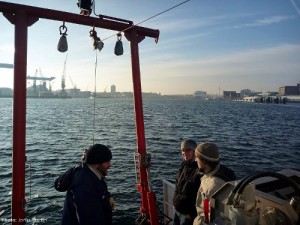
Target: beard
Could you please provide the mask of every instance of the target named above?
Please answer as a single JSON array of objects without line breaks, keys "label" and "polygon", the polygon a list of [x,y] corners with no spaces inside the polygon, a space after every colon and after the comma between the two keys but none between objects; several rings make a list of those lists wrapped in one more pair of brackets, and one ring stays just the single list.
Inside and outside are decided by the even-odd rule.
[{"label": "beard", "polygon": [[106,167],[102,164],[100,164],[97,169],[101,174],[101,175],[105,177],[108,173],[108,168],[110,167]]}]

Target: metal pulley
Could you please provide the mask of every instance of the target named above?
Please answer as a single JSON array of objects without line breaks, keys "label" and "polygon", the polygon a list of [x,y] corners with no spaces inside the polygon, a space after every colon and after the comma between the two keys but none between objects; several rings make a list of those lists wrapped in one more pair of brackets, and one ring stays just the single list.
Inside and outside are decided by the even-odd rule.
[{"label": "metal pulley", "polygon": [[66,31],[67,33],[67,27],[65,26],[65,22],[63,22],[63,25],[59,27],[60,34],[61,36],[58,43],[57,48],[59,52],[63,52],[62,53],[67,51],[68,49],[68,45],[66,35],[67,35]]},{"label": "metal pulley", "polygon": [[119,33],[117,35],[117,41],[115,47],[115,51],[114,49],[115,55],[119,56],[122,55],[123,55],[123,45],[121,39],[122,39],[122,35],[123,34]]},{"label": "metal pulley", "polygon": [[94,50],[98,49],[100,52],[104,46],[104,44],[101,40],[97,35],[97,33],[94,28],[93,26],[93,28],[90,32],[90,37],[91,37],[93,42],[93,46]]}]

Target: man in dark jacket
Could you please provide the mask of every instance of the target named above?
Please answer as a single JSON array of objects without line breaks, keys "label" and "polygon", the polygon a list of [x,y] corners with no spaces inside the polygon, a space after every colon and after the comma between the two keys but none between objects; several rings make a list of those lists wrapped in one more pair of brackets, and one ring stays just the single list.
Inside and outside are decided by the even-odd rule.
[{"label": "man in dark jacket", "polygon": [[197,163],[195,161],[195,149],[197,146],[196,142],[190,139],[186,139],[181,144],[181,150],[183,158],[183,161],[178,171],[176,178],[176,183],[174,196],[173,201],[175,212],[173,219],[173,225],[192,225],[193,221],[197,214],[195,205],[197,193],[200,185],[200,175],[198,171]]},{"label": "man in dark jacket", "polygon": [[62,225],[112,225],[112,212],[114,205],[113,199],[108,191],[104,177],[105,178],[111,165],[112,153],[107,146],[99,144],[95,144],[88,149],[86,153],[85,163],[84,163],[82,168],[76,170],[69,188],[66,195],[63,212]]}]

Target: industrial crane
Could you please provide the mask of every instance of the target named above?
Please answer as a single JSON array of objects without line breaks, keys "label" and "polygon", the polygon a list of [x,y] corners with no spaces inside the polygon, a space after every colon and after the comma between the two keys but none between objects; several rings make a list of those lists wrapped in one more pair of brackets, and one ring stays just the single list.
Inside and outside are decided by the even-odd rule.
[{"label": "industrial crane", "polygon": [[[50,84],[50,80],[51,81],[55,79],[55,77],[43,77],[41,72],[41,68],[40,70],[39,68],[40,76],[38,76],[38,71],[37,69],[34,76],[27,76],[26,79],[29,80],[33,80],[33,87],[32,85],[33,91],[29,95],[38,96],[40,91],[42,90],[42,92],[51,92]],[[39,87],[39,92],[36,83],[37,80],[43,81],[43,85]],[[46,86],[46,82],[49,81],[49,90],[47,90]]]}]

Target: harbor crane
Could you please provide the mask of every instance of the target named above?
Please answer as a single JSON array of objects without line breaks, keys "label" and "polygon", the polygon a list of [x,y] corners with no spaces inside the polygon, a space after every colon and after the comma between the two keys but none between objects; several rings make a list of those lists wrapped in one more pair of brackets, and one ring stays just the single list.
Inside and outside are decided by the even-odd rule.
[{"label": "harbor crane", "polygon": [[29,80],[33,80],[33,92],[36,96],[38,92],[37,89],[36,82],[37,80],[44,81],[44,85],[46,88],[46,81],[49,81],[49,90],[51,90],[50,84],[50,80],[51,81],[55,79],[55,77],[39,77],[35,75],[36,76],[27,76],[26,79]]}]

